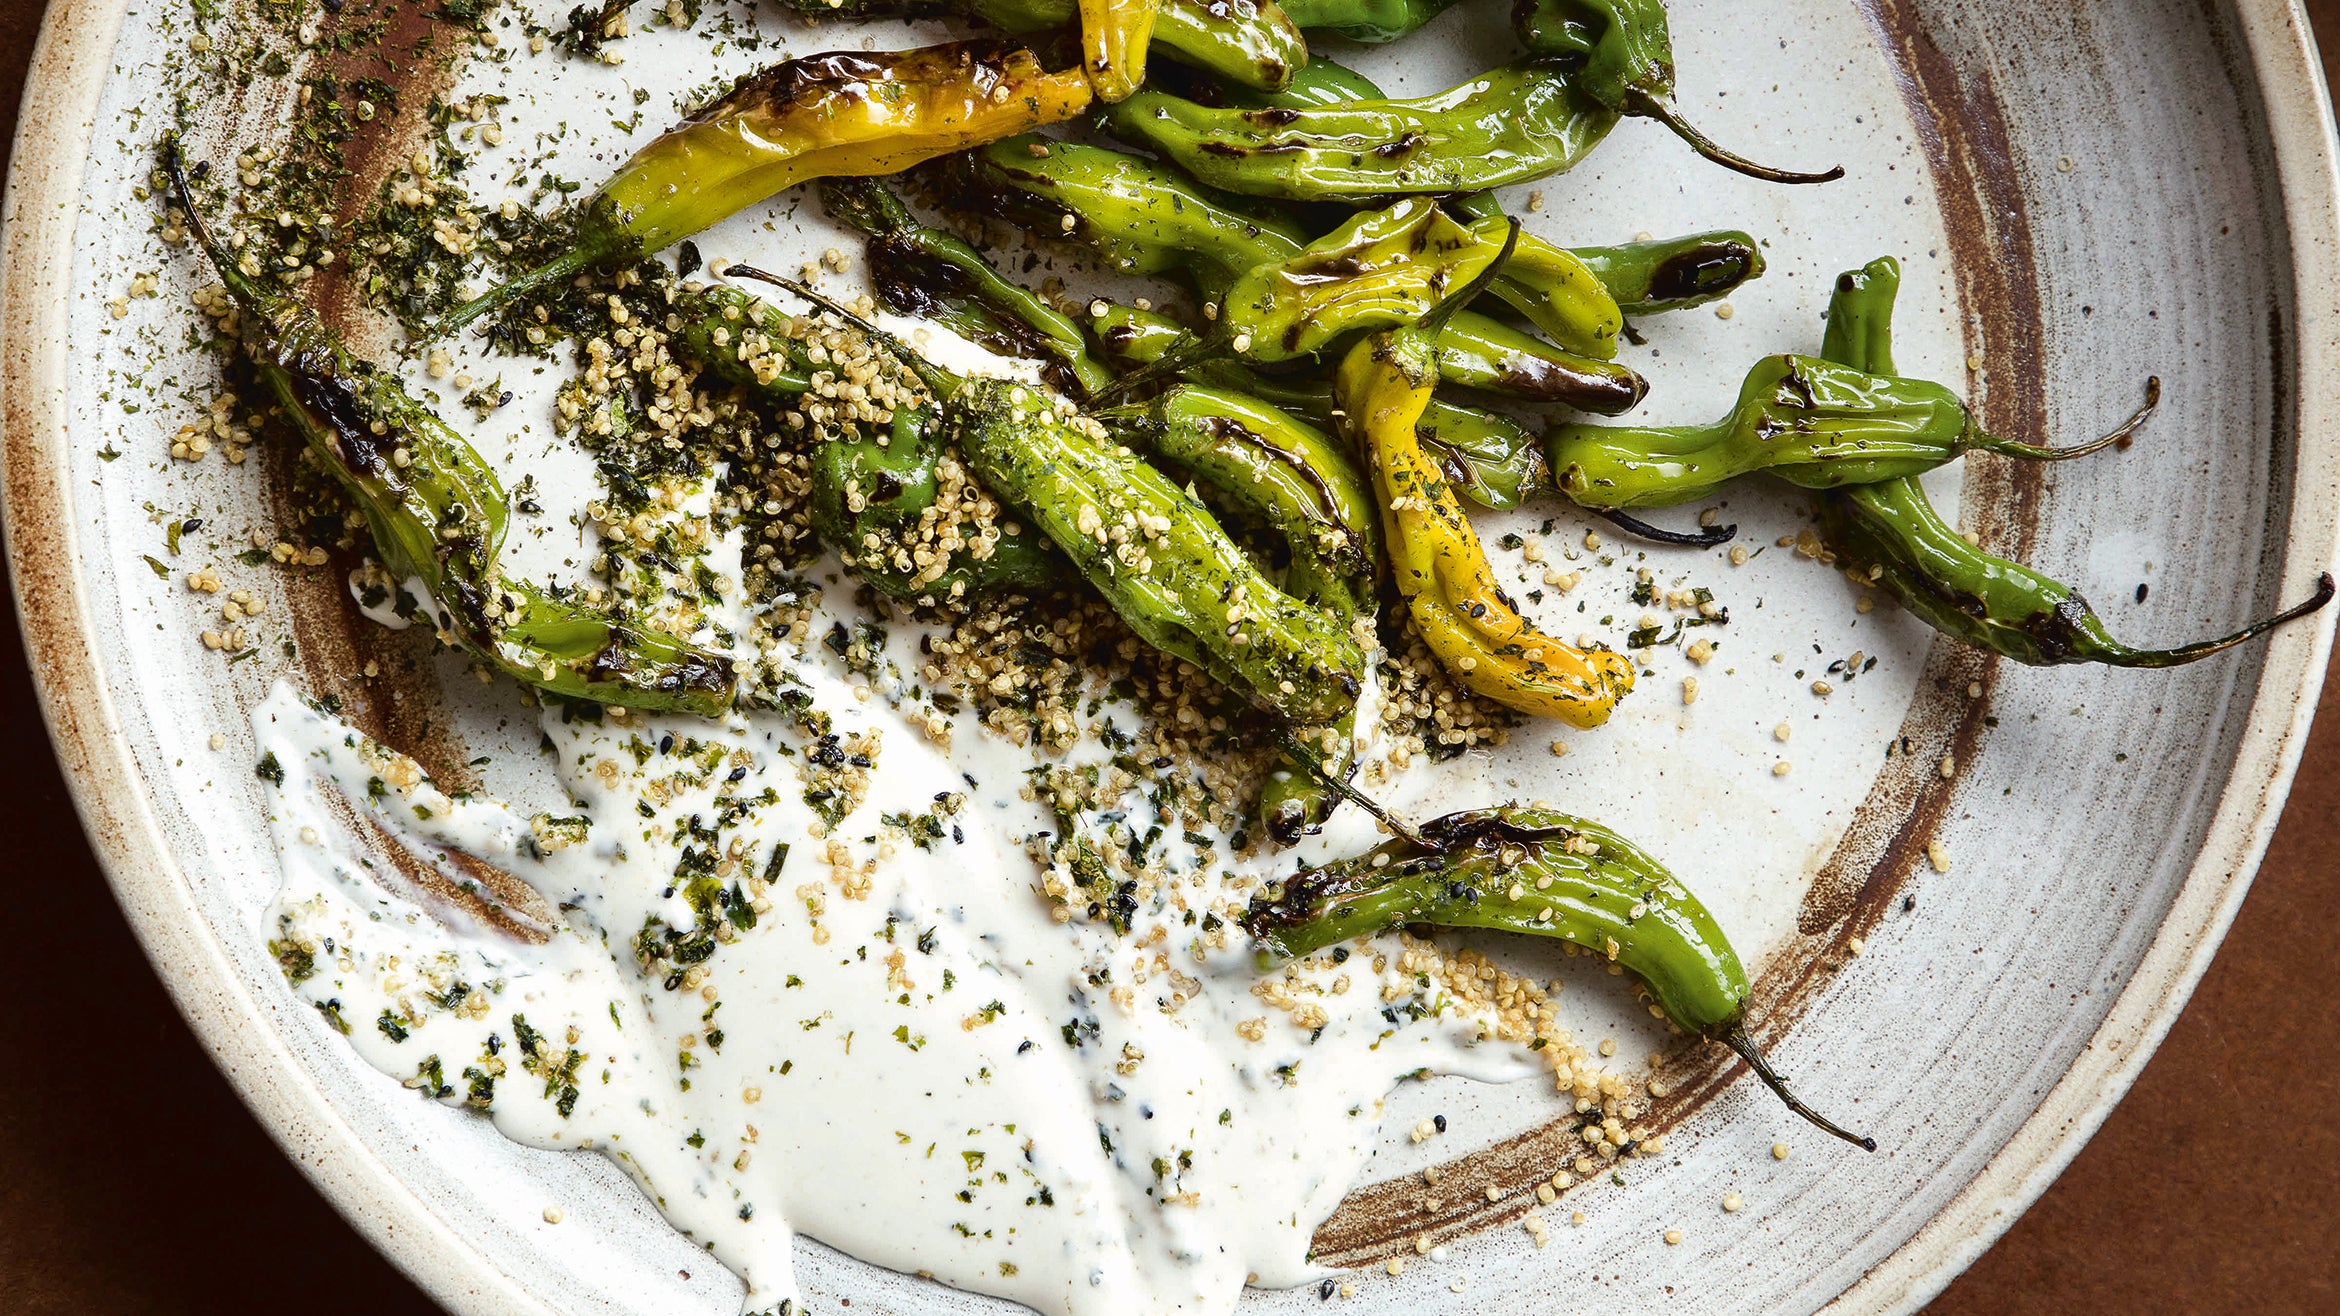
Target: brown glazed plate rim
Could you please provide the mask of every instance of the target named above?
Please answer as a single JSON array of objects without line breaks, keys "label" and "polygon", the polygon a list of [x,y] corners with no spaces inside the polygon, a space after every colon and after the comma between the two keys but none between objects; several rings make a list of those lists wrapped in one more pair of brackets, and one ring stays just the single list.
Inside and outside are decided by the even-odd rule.
[{"label": "brown glazed plate rim", "polygon": [[[139,774],[92,623],[69,486],[67,287],[75,229],[98,105],[128,0],[52,0],[30,70],[0,228],[0,513],[27,653],[47,724],[86,830],[132,927],[196,1033],[264,1127],[350,1222],[445,1306],[461,1311],[554,1313],[522,1276],[508,1272],[379,1159],[285,1043],[275,1005],[260,998],[235,970],[166,839],[151,785]],[[1919,1231],[1826,1305],[1830,1312],[1904,1312],[1919,1308],[1997,1239],[2073,1158],[2124,1094],[2185,1005],[2236,913],[2279,819],[2322,687],[2336,613],[2268,647],[2231,772],[2182,888],[2090,1042],[1996,1155]],[[2340,145],[2307,18],[2296,0],[2239,0],[2236,8],[2276,165],[2298,311],[2295,408],[2301,437],[2284,566],[2340,560],[2340,385],[2340,352]]]}]

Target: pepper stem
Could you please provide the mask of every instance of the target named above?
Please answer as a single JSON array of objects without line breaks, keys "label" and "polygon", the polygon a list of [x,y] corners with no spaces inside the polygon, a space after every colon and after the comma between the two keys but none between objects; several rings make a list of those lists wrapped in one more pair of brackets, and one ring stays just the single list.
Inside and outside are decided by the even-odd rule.
[{"label": "pepper stem", "polygon": [[1357,806],[1398,837],[1418,847],[1433,848],[1420,833],[1396,817],[1376,801],[1327,768],[1318,754],[1287,729],[1279,729],[1278,740],[1282,749],[1328,791]]},{"label": "pepper stem", "polygon": [[1659,544],[1699,548],[1716,547],[1736,537],[1737,525],[1704,528],[1694,533],[1668,531],[1650,524],[1617,509],[1590,509],[1635,537]]},{"label": "pepper stem", "polygon": [[2161,397],[2161,379],[2152,375],[2147,382],[2145,404],[2118,427],[2101,437],[2080,445],[2065,447],[2042,446],[2000,439],[1980,432],[1970,447],[1986,451],[2030,460],[2059,461],[2087,456],[2110,446],[2126,443],[2158,407]]},{"label": "pepper stem", "polygon": [[1831,182],[1844,177],[1845,171],[1840,165],[1821,173],[1808,173],[1784,170],[1758,164],[1724,148],[1682,117],[1670,101],[1651,96],[1643,91],[1628,92],[1625,112],[1661,122],[1704,158],[1744,175],[1764,181],[1782,184],[1814,184]]},{"label": "pepper stem", "polygon": [[1870,1152],[1878,1150],[1873,1137],[1852,1133],[1817,1113],[1797,1098],[1770,1064],[1741,1019],[1729,1025],[1728,1031],[1716,1038],[1746,1061],[1757,1075],[1789,1109],[1823,1131]]},{"label": "pepper stem", "polygon": [[177,204],[186,214],[191,233],[231,295],[244,310],[256,316],[261,314],[259,290],[230,257],[226,249],[213,233],[192,196],[183,159],[182,147],[175,132],[164,136],[160,149],[162,167],[171,184]]},{"label": "pepper stem", "polygon": [[933,365],[896,337],[833,299],[803,283],[766,272],[756,267],[734,264],[724,270],[725,277],[752,279],[785,289],[820,309],[836,315],[852,327],[884,346],[918,377],[923,384],[939,398],[947,398],[963,382],[962,378]]},{"label": "pepper stem", "polygon": [[1195,364],[1215,357],[1232,348],[1232,336],[1223,333],[1207,339],[1189,337],[1188,341],[1175,345],[1154,360],[1121,375],[1093,395],[1092,404],[1102,408],[1148,385],[1174,377]]},{"label": "pepper stem", "polygon": [[453,309],[432,326],[424,342],[440,341],[460,331],[473,321],[519,297],[578,274],[608,254],[597,245],[588,243],[577,247],[548,262],[522,274]]},{"label": "pepper stem", "polygon": [[2283,624],[2309,615],[2321,609],[2335,597],[2336,589],[2332,573],[2321,574],[2317,590],[2311,598],[2282,612],[2248,626],[2226,637],[2163,650],[2139,650],[2117,646],[2089,655],[2094,661],[2117,667],[2163,668],[2183,665],[2204,659],[2249,641]]}]

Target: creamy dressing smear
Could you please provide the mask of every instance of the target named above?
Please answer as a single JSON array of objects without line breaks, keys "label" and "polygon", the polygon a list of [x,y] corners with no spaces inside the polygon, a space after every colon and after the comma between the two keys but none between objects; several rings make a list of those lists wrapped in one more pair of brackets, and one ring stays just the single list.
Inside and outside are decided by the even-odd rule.
[{"label": "creamy dressing smear", "polygon": [[[721,726],[688,718],[542,716],[547,753],[575,807],[558,817],[443,791],[410,760],[279,686],[255,715],[260,745],[283,772],[271,819],[289,874],[275,911],[275,949],[291,980],[372,1064],[440,1101],[482,1108],[506,1135],[537,1147],[598,1149],[629,1170],[672,1222],[746,1280],[750,1311],[782,1311],[796,1299],[789,1249],[796,1231],[877,1264],[1073,1315],[1230,1311],[1246,1282],[1286,1288],[1325,1273],[1307,1258],[1311,1235],[1355,1181],[1378,1138],[1383,1098],[1404,1078],[1435,1073],[1510,1081],[1541,1068],[1525,1048],[1495,1039],[1495,1022],[1407,968],[1397,942],[1263,976],[1239,929],[1193,917],[1221,882],[1258,880],[1269,861],[1234,860],[1183,841],[1188,885],[1159,890],[1123,936],[1106,923],[1060,918],[1023,838],[1049,833],[1058,818],[1018,790],[1039,753],[990,736],[946,752],[810,659],[795,674],[835,720],[820,737],[778,713],[737,714]],[[806,789],[850,744],[871,747],[851,812],[829,822]],[[1351,853],[1373,839],[1352,820],[1319,845]],[[472,891],[501,914],[486,922],[443,893]],[[1253,988],[1270,977],[1301,1010],[1271,1008]]]}]

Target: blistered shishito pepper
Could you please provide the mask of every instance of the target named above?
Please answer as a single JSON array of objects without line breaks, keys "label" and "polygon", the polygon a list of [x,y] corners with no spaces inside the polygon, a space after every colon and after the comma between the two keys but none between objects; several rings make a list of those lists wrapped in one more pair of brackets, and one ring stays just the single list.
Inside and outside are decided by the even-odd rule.
[{"label": "blistered shishito pepper", "polygon": [[[1597,281],[1626,317],[1663,313],[1696,307],[1724,297],[1765,272],[1765,262],[1752,235],[1736,231],[1717,231],[1673,238],[1644,240],[1611,247],[1578,247],[1565,250]],[[1499,220],[1504,212],[1492,192],[1474,192],[1447,199],[1446,207],[1457,216],[1476,225]]]},{"label": "blistered shishito pepper", "polygon": [[1070,565],[1041,535],[1001,535],[989,542],[925,548],[925,558],[912,544],[932,537],[915,533],[940,496],[939,465],[952,459],[936,436],[941,424],[932,407],[898,408],[885,433],[861,432],[834,437],[813,447],[809,510],[815,531],[861,579],[890,597],[917,603],[965,602],[998,594],[1043,592],[1075,581]]},{"label": "blistered shishito pepper", "polygon": [[1447,815],[1365,854],[1295,875],[1252,903],[1244,920],[1267,965],[1300,958],[1345,941],[1394,927],[1474,928],[1554,938],[1582,948],[1638,977],[1665,1018],[1684,1031],[1728,1046],[1797,1114],[1834,1136],[1873,1152],[1876,1143],[1822,1118],[1793,1095],[1754,1041],[1746,1013],[1751,989],[1744,967],[1713,915],[1672,873],[1625,838],[1597,824],[1548,810],[1510,807]]},{"label": "blistered shishito pepper", "polygon": [[1293,0],[1285,8],[1301,28],[1329,30],[1348,39],[1366,43],[1386,43],[1415,32],[1451,7],[1457,0]]},{"label": "blistered shishito pepper", "polygon": [[1513,17],[1515,30],[1530,53],[1580,59],[1577,81],[1584,93],[1612,111],[1662,122],[1705,158],[1752,177],[1779,183],[1821,183],[1843,177],[1841,167],[1818,174],[1796,173],[1758,165],[1722,148],[1681,117],[1676,102],[1675,71],[1668,16],[1663,0],[1516,0]]},{"label": "blistered shishito pepper", "polygon": [[211,232],[188,190],[175,141],[164,144],[164,163],[194,236],[238,307],[240,331],[260,377],[315,457],[364,512],[381,563],[398,579],[421,579],[443,615],[443,628],[482,662],[547,693],[627,707],[718,716],[732,706],[736,686],[731,659],[505,577],[496,567],[510,514],[507,495],[492,468],[438,416],[407,393],[394,375],[352,356],[313,310],[252,280]]},{"label": "blistered shishito pepper", "polygon": [[[1265,88],[1281,87],[1306,57],[1306,45],[1297,26],[1273,0],[1163,0],[1154,17],[1153,42],[1173,56],[1240,85]],[[915,17],[961,15],[977,18],[1011,34],[1028,34],[1066,27],[1075,20],[1075,0],[838,0],[782,0],[786,7],[812,15],[850,14],[862,17]]]},{"label": "blistered shishito pepper", "polygon": [[[1039,536],[1003,536],[985,543],[934,544],[931,535],[915,535],[940,495],[939,466],[948,456],[948,438],[932,406],[897,408],[883,430],[853,426],[812,448],[808,508],[816,532],[860,578],[887,596],[913,602],[963,602],[1000,593],[1033,593],[1071,581],[1070,566]],[[781,406],[811,389],[813,374],[835,367],[812,360],[805,339],[792,332],[795,317],[730,285],[690,285],[679,291],[672,306],[681,326],[667,340],[676,356],[717,380]]]},{"label": "blistered shishito pepper", "polygon": [[1309,55],[1298,25],[1272,0],[1164,0],[1155,20],[1154,40],[1175,57],[1197,66],[1236,86],[1271,90],[1285,86]]},{"label": "blistered shishito pepper", "polygon": [[[1991,555],[1971,544],[1939,515],[1914,479],[1902,478],[1823,494],[1821,528],[1826,540],[1853,573],[1888,591],[1909,610],[1946,635],[2028,665],[2095,663],[2125,667],[2170,667],[2207,658],[2325,606],[2335,595],[2334,577],[2326,571],[2310,600],[2228,636],[2169,649],[2138,649],[2117,641],[2077,591],[2028,567]],[[1893,370],[1890,321],[1900,279],[1898,263],[1885,257],[1840,278],[1832,303],[1823,355],[1857,369],[1887,372]]]},{"label": "blistered shishito pepper", "polygon": [[694,283],[679,289],[674,306],[683,326],[668,339],[676,355],[733,386],[760,393],[772,401],[783,401],[811,390],[813,374],[826,367],[812,361],[803,342],[789,333],[794,318],[767,303],[727,285],[704,286]]},{"label": "blistered shishito pepper", "polygon": [[1545,177],[1572,168],[1606,137],[1620,116],[1575,89],[1566,60],[1530,58],[1483,74],[1441,92],[1414,98],[1357,101],[1311,108],[1214,109],[1149,88],[1112,107],[1102,116],[1107,129],[1170,158],[1208,185],[1240,194],[1302,200],[1360,203],[1389,196],[1468,192]]},{"label": "blistered shishito pepper", "polygon": [[1500,237],[1490,242],[1445,214],[1433,199],[1409,197],[1380,210],[1363,212],[1288,260],[1252,268],[1229,286],[1219,315],[1240,354],[1251,360],[1273,363],[1313,355],[1334,340],[1354,332],[1414,323],[1455,288],[1478,282],[1504,248]]},{"label": "blistered shishito pepper", "polygon": [[831,299],[795,282],[736,265],[730,273],[785,287],[886,347],[936,394],[952,437],[977,479],[1039,527],[1141,639],[1166,653],[1190,662],[1261,709],[1302,726],[1333,722],[1352,709],[1362,686],[1364,651],[1336,618],[1277,589],[1205,509],[1154,468],[1110,440],[1094,420],[1039,388],[1016,381],[961,377],[939,369]]},{"label": "blistered shishito pepper", "polygon": [[1181,384],[1146,402],[1099,412],[1097,419],[1119,439],[1169,461],[1271,525],[1295,555],[1321,563],[1318,573],[1370,583],[1379,559],[1379,528],[1371,489],[1347,451],[1329,435],[1262,400],[1226,389]]},{"label": "blistered shishito pepper", "polygon": [[592,198],[567,252],[456,309],[441,322],[438,333],[450,333],[513,298],[593,267],[639,259],[803,181],[830,176],[869,176],[893,173],[933,157],[1070,118],[1091,104],[1091,88],[1081,69],[1049,73],[1030,49],[1007,42],[985,39],[890,53],[832,52],[786,61],[744,79],[731,92],[645,146]]},{"label": "blistered shishito pepper", "polygon": [[881,181],[862,178],[822,180],[821,193],[829,214],[864,234],[874,292],[895,313],[925,317],[1004,355],[1032,357],[1046,363],[1051,384],[1085,397],[1110,383],[1112,373],[1090,357],[1086,336],[1078,325],[1023,286],[1000,275],[980,253],[959,238],[921,223]]},{"label": "blistered shishito pepper", "polygon": [[1231,197],[1198,185],[1173,168],[1127,153],[1090,145],[1020,135],[959,155],[950,162],[941,194],[947,206],[1009,220],[1040,236],[1077,242],[1099,253],[1112,268],[1127,273],[1177,276],[1213,293],[1258,263],[1294,256],[1307,245],[1308,234],[1296,221],[1256,202]]},{"label": "blistered shishito pepper", "polygon": [[[1379,554],[1379,528],[1371,488],[1344,447],[1324,432],[1259,399],[1222,389],[1182,385],[1143,404],[1100,413],[1099,418],[1117,438],[1164,459],[1208,488],[1213,499],[1272,527],[1290,552],[1284,590],[1350,625],[1372,599]],[[1271,835],[1287,845],[1322,826],[1338,800],[1306,767],[1289,757],[1272,765],[1259,802],[1260,818]],[[1299,732],[1318,745],[1317,768],[1344,778],[1354,769],[1354,708],[1328,727]]]},{"label": "blistered shishito pepper", "polygon": [[2088,455],[2130,437],[2158,400],[2158,380],[2149,382],[2147,406],[2110,434],[2075,447],[2052,448],[2001,439],[1980,429],[1963,403],[1945,387],[1927,381],[1874,375],[1819,358],[1784,354],[1762,359],[1748,375],[1732,413],[1710,425],[1650,427],[1568,424],[1553,427],[1547,437],[1547,459],[1560,491],[1583,507],[1613,509],[1671,506],[1706,498],[1731,479],[1760,471],[1808,488],[1825,489],[1919,475],[1975,449],[2034,460],[2061,460]]},{"label": "blistered shishito pepper", "polygon": [[[1484,550],[1443,473],[1422,446],[1417,429],[1438,379],[1433,342],[1442,308],[1422,324],[1379,332],[1359,341],[1337,369],[1334,392],[1345,436],[1367,453],[1379,496],[1394,581],[1428,647],[1457,680],[1485,697],[1529,715],[1556,717],[1586,728],[1603,724],[1635,679],[1631,662],[1608,650],[1583,651],[1537,631],[1522,615],[1497,582]],[[1457,302],[1480,290],[1474,286],[1459,290]]]}]

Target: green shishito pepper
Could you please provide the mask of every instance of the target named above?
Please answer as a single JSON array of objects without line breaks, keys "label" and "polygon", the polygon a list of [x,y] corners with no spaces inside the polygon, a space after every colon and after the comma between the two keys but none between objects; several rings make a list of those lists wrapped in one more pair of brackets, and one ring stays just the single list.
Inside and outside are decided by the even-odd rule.
[{"label": "green shishito pepper", "polygon": [[1577,84],[1586,95],[1613,112],[1660,121],[1708,160],[1764,181],[1795,184],[1828,182],[1844,176],[1841,166],[1819,174],[1789,172],[1758,165],[1724,149],[1682,118],[1676,103],[1676,81],[1669,20],[1663,0],[1516,0],[1512,20],[1523,45],[1533,54],[1577,60]]},{"label": "green shishito pepper", "polygon": [[969,545],[923,563],[904,545],[940,493],[939,465],[949,458],[932,436],[939,423],[931,408],[897,408],[889,435],[862,434],[833,439],[814,448],[810,515],[815,531],[857,576],[890,597],[916,602],[966,601],[988,596],[1043,593],[1071,582],[1069,564],[1037,535],[1003,535],[985,546]]},{"label": "green shishito pepper", "polygon": [[[1163,0],[1154,17],[1152,42],[1179,59],[1241,86],[1269,89],[1284,86],[1308,54],[1298,26],[1273,0]],[[865,18],[964,15],[982,20],[1003,31],[1020,35],[1064,28],[1076,19],[1076,7],[1072,0],[836,0],[780,0],[787,8],[815,16],[847,14]]]},{"label": "green shishito pepper", "polygon": [[1377,44],[1391,42],[1418,30],[1450,8],[1457,0],[1293,0],[1285,6],[1293,21],[1306,30],[1328,30],[1357,42]]},{"label": "green shishito pepper", "polygon": [[882,182],[863,178],[836,178],[820,183],[824,205],[831,215],[864,235],[874,293],[894,312],[933,320],[1003,355],[1032,357],[1047,363],[1051,383],[1084,396],[1107,386],[1113,374],[1090,357],[1085,334],[1075,322],[1045,304],[1036,294],[999,274],[981,254],[959,238],[920,223]]},{"label": "green shishito pepper", "polygon": [[1291,597],[1272,584],[1206,509],[1155,469],[1105,437],[1101,426],[1040,389],[1017,381],[959,377],[934,366],[813,288],[739,265],[729,272],[785,288],[884,345],[941,400],[948,429],[977,478],[1039,527],[1140,637],[1159,650],[1191,663],[1266,712],[1303,726],[1334,722],[1354,707],[1366,663],[1359,644],[1332,615]]},{"label": "green shishito pepper", "polygon": [[[1275,530],[1290,554],[1284,591],[1352,626],[1363,604],[1372,599],[1379,552],[1377,516],[1370,487],[1348,452],[1328,434],[1257,398],[1226,390],[1184,385],[1166,391],[1143,405],[1112,409],[1097,416],[1117,438],[1163,459],[1199,480],[1220,503],[1232,505]],[[1271,768],[1258,805],[1261,821],[1274,838],[1288,845],[1322,826],[1338,799],[1290,754]],[[1354,770],[1354,706],[1322,733],[1300,732],[1320,742],[1317,769],[1345,778]]]},{"label": "green shishito pepper", "polygon": [[1425,97],[1350,101],[1309,107],[1213,108],[1150,89],[1106,109],[1099,118],[1107,130],[1160,152],[1212,186],[1236,193],[1299,200],[1360,202],[1389,195],[1470,192],[1547,177],[1573,168],[1605,138],[1623,114],[1658,116],[1708,158],[1770,182],[1818,183],[1841,177],[1842,169],[1807,175],[1760,167],[1724,151],[1672,113],[1670,104],[1639,97],[1611,105],[1580,85],[1583,61],[1567,55],[1533,55]]},{"label": "green shishito pepper", "polygon": [[[1823,494],[1820,523],[1823,535],[1854,573],[1891,593],[1904,607],[1944,634],[2024,664],[2041,666],[2090,662],[2123,667],[2170,667],[2204,659],[2319,609],[2334,597],[2335,581],[2327,571],[2310,600],[2225,637],[2167,649],[2138,649],[2119,642],[2075,589],[2024,566],[1989,554],[1971,544],[1939,515],[1914,479],[1902,478]],[[1859,370],[1892,371],[1891,316],[1900,281],[1898,262],[1886,257],[1841,277],[1832,301],[1823,355]]]},{"label": "green shishito pepper", "polygon": [[[1094,303],[1089,325],[1105,355],[1135,366],[1151,365],[1174,351],[1197,356],[1177,372],[1181,378],[1250,395],[1321,428],[1337,427],[1331,385],[1316,377],[1270,378],[1226,357],[1201,354],[1202,343],[1167,316],[1107,302]],[[1504,511],[1520,506],[1542,481],[1543,456],[1535,437],[1522,425],[1502,413],[1456,403],[1433,396],[1417,426],[1418,436],[1452,486],[1478,505]]]},{"label": "green shishito pepper", "polygon": [[1416,98],[1356,101],[1313,108],[1215,109],[1148,88],[1106,110],[1101,119],[1107,130],[1158,152],[1212,187],[1239,194],[1299,200],[1360,202],[1394,195],[1469,192],[1546,177],[1574,167],[1611,131],[1620,116],[1576,89],[1566,60],[1532,57],[1476,76],[1444,91]]},{"label": "green shishito pepper", "polygon": [[1372,490],[1346,450],[1331,436],[1261,400],[1224,389],[1181,384],[1142,404],[1103,410],[1097,417],[1116,437],[1151,452],[1199,478],[1208,487],[1269,523],[1298,560],[1307,559],[1313,576],[1347,579],[1370,585],[1380,553]]},{"label": "green shishito pepper", "polygon": [[[1657,314],[1697,307],[1726,296],[1765,272],[1765,262],[1755,238],[1743,231],[1715,231],[1682,237],[1640,241],[1608,247],[1577,247],[1568,250],[1598,280],[1626,316]],[[1228,105],[1245,109],[1301,109],[1381,99],[1384,93],[1369,79],[1320,55],[1301,68],[1287,87],[1271,92],[1231,91],[1224,98]],[[1503,213],[1490,191],[1449,197],[1447,207],[1459,218],[1472,223],[1499,218]],[[1533,255],[1532,239],[1524,240],[1521,255]]]},{"label": "green shishito pepper", "polygon": [[442,337],[517,297],[598,266],[642,258],[803,181],[824,177],[886,175],[946,153],[1070,118],[1089,106],[1093,92],[1080,68],[1048,73],[1032,50],[987,39],[888,53],[832,52],[785,61],[743,79],[731,92],[640,149],[590,201],[570,246],[562,255],[451,311],[435,330]]},{"label": "green shishito pepper", "polygon": [[1822,1118],[1793,1095],[1754,1042],[1746,1019],[1750,980],[1716,920],[1691,891],[1653,858],[1606,827],[1551,811],[1515,807],[1447,815],[1361,856],[1297,874],[1252,903],[1245,926],[1261,947],[1263,965],[1306,956],[1342,942],[1395,927],[1476,928],[1555,938],[1588,951],[1634,974],[1675,1027],[1734,1049],[1794,1112],[1839,1138],[1873,1152],[1876,1143]]},{"label": "green shishito pepper", "polygon": [[[883,434],[854,427],[812,449],[809,509],[817,536],[836,550],[858,577],[887,596],[910,602],[960,602],[1002,593],[1035,593],[1070,582],[1069,564],[1038,536],[1003,536],[987,544],[960,544],[940,560],[919,560],[906,544],[940,494],[939,467],[948,454],[940,420],[930,407],[898,408]],[[674,354],[722,382],[780,406],[810,390],[814,372],[828,368],[811,360],[804,342],[791,331],[795,318],[733,287],[687,285],[673,303],[681,326],[669,339]]]},{"label": "green shishito pepper", "polygon": [[1305,64],[1296,69],[1286,85],[1272,89],[1229,87],[1220,90],[1226,104],[1242,108],[1304,108],[1381,98],[1383,94],[1378,86],[1362,75],[1331,59],[1313,54]]},{"label": "green shishito pepper", "polygon": [[2147,405],[2116,430],[2094,441],[2069,448],[2051,448],[1997,438],[1979,429],[1967,408],[1946,387],[1927,381],[1875,375],[1817,357],[1782,355],[1765,358],[1752,369],[1731,414],[1704,426],[1644,427],[1567,424],[1554,427],[1547,436],[1547,461],[1561,492],[1581,506],[1598,509],[1672,506],[1705,498],[1733,478],[1761,470],[1805,488],[1824,489],[1917,476],[1975,449],[2034,460],[2061,460],[2084,456],[2128,438],[2145,419],[2158,399],[2158,380],[2149,384]]},{"label": "green shishito pepper", "polygon": [[965,152],[949,162],[944,200],[951,208],[1013,222],[1041,237],[1076,242],[1097,252],[1112,269],[1125,273],[1180,276],[1206,289],[1222,288],[1255,265],[1296,255],[1308,244],[1308,232],[1290,217],[1265,206],[1198,185],[1173,168],[1142,157],[1097,146],[1022,135]]},{"label": "green shishito pepper", "polygon": [[734,702],[735,684],[732,660],[501,575],[496,566],[508,522],[508,497],[491,467],[433,412],[407,394],[396,378],[351,355],[313,310],[249,278],[209,229],[189,191],[175,141],[165,141],[162,159],[192,233],[240,311],[240,327],[258,374],[313,454],[363,511],[383,565],[399,578],[420,578],[444,614],[444,630],[482,662],[546,693],[612,705],[719,717]]}]

